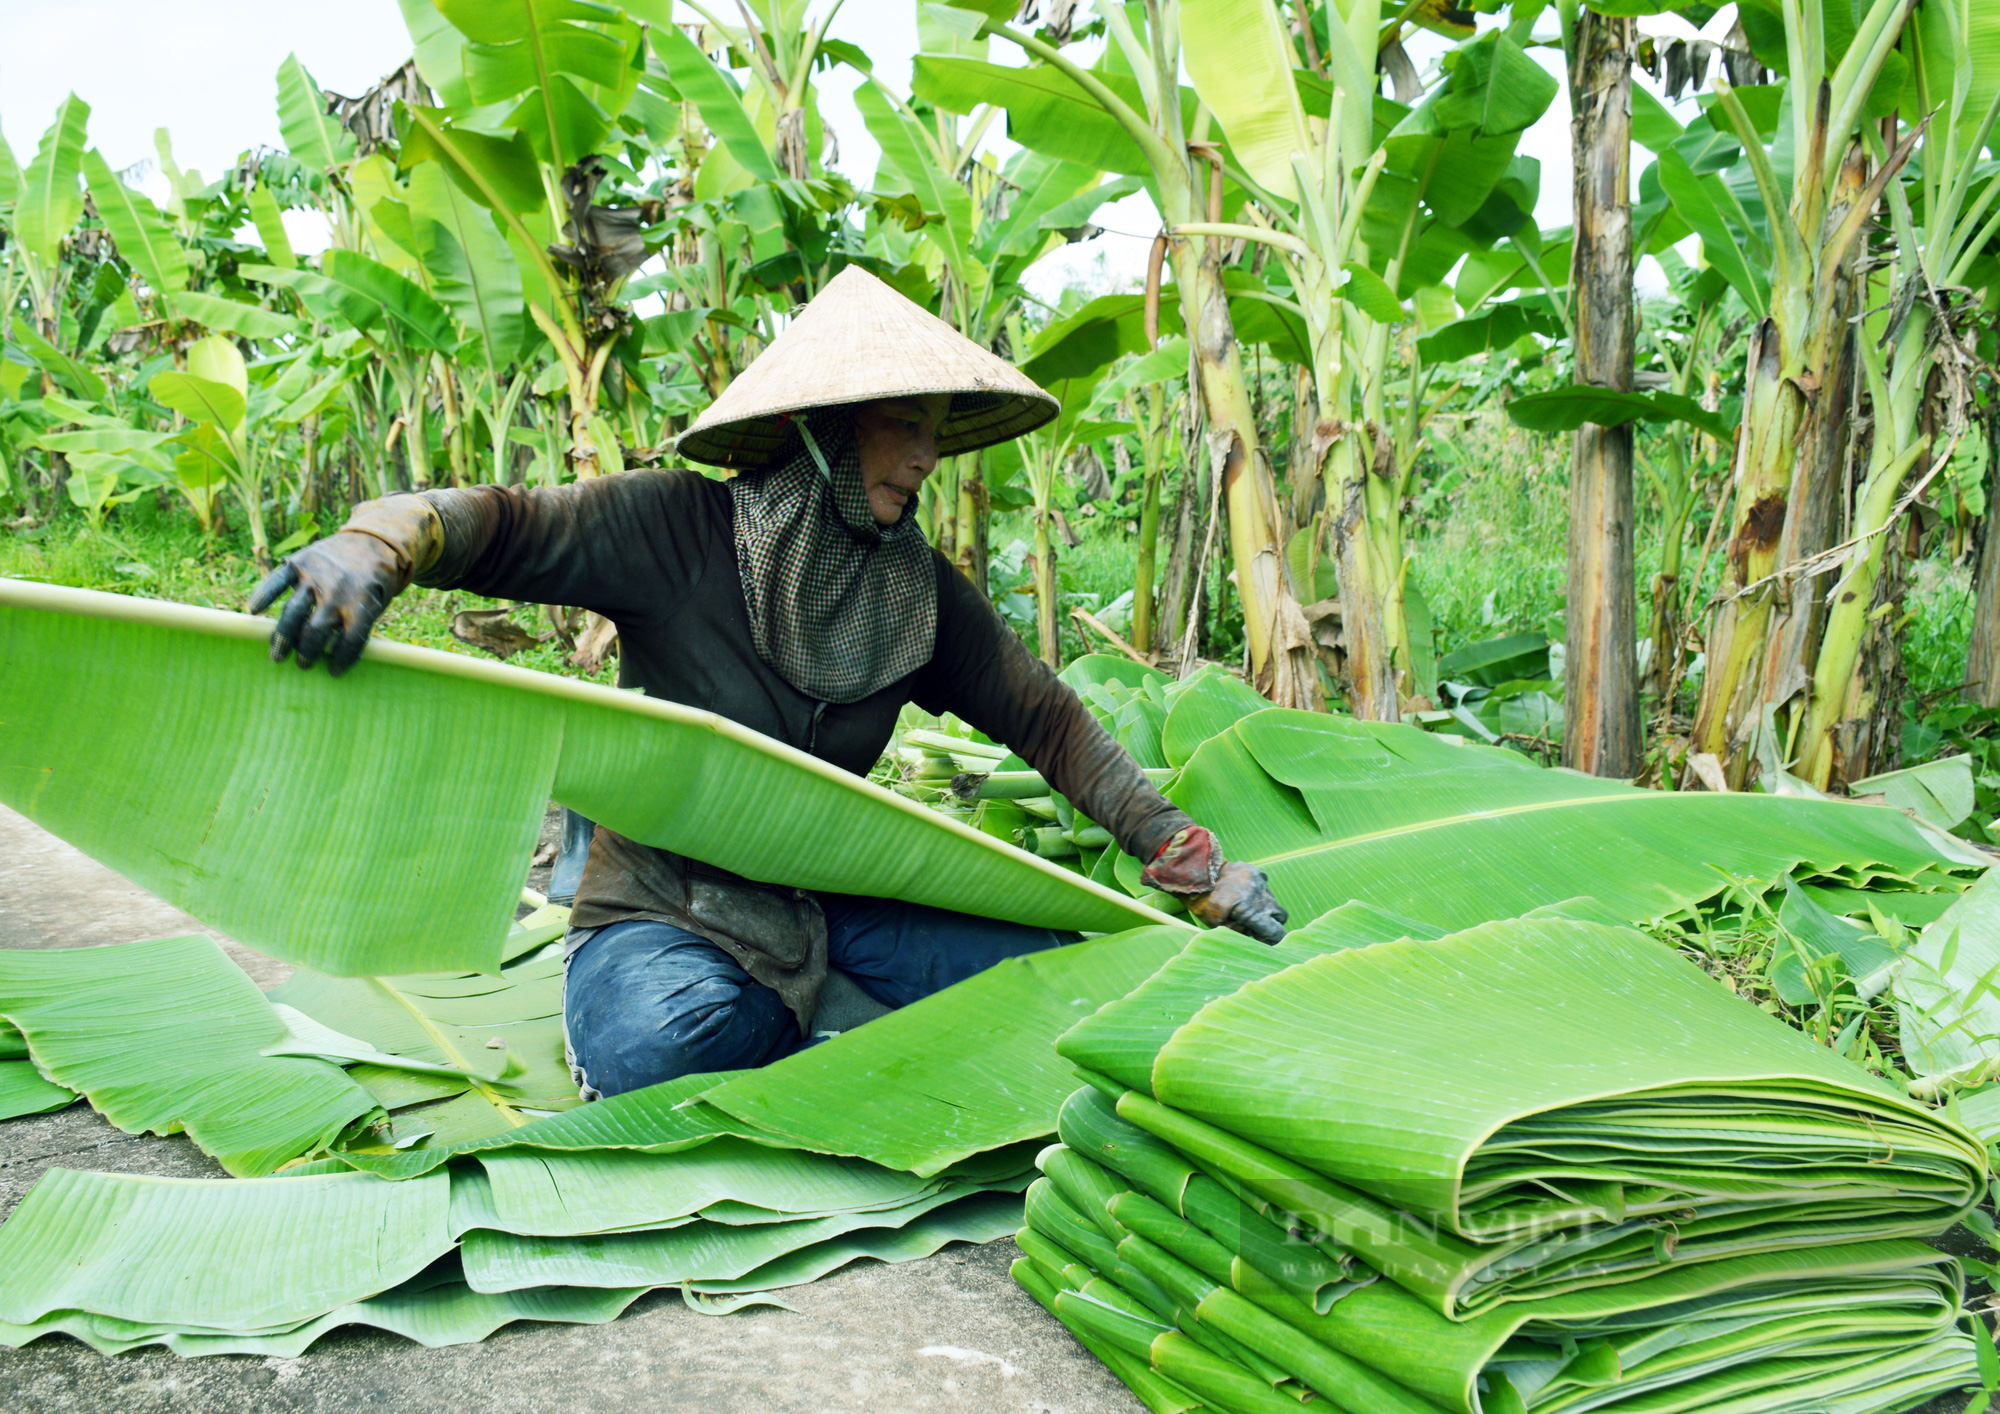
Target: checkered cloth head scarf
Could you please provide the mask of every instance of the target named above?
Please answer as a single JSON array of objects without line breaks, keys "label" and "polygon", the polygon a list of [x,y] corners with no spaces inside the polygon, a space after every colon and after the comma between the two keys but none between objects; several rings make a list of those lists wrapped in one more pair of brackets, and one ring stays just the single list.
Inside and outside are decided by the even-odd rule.
[{"label": "checkered cloth head scarf", "polygon": [[894,526],[877,524],[867,501],[849,409],[835,406],[796,418],[800,441],[796,453],[770,471],[741,473],[729,483],[734,507],[734,540],[754,644],[761,659],[800,692],[823,702],[843,704],[861,700],[911,674],[933,656],[937,616],[936,578],[930,551],[910,503]]}]

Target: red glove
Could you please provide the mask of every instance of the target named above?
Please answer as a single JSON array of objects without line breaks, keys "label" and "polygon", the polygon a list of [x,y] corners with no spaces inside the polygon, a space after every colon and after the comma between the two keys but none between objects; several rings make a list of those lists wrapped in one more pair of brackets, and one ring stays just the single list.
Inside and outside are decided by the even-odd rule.
[{"label": "red glove", "polygon": [[1207,829],[1195,826],[1177,832],[1156,854],[1141,877],[1150,886],[1188,899],[1189,911],[1207,927],[1228,927],[1270,945],[1283,940],[1288,914],[1271,893],[1265,873],[1251,864],[1225,861]]}]

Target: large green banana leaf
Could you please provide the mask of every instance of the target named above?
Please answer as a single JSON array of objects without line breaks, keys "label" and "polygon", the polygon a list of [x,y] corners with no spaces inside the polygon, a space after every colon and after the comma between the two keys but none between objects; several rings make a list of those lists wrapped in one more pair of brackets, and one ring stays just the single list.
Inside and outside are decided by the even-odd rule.
[{"label": "large green banana leaf", "polygon": [[[581,1237],[527,1236],[488,1230],[467,1233],[461,1253],[467,1282],[475,1291],[494,1292],[552,1285],[598,1287],[655,1286],[696,1281],[734,1281],[791,1253],[864,1229],[899,1229],[940,1207],[975,1197],[977,1191],[961,1185],[949,1185],[892,1207],[833,1213],[798,1220],[748,1224],[701,1220],[669,1228]],[[1010,1194],[1000,1194],[991,1199],[1002,1207],[1006,1233],[1020,1224],[1020,1201]]]},{"label": "large green banana leaf", "polygon": [[67,1312],[24,1326],[0,1325],[0,1344],[18,1347],[57,1331],[83,1341],[104,1354],[116,1354],[145,1345],[160,1344],[181,1357],[235,1354],[295,1358],[328,1332],[345,1325],[367,1326],[397,1334],[426,1346],[437,1347],[480,1341],[502,1326],[521,1319],[598,1325],[615,1319],[648,1288],[602,1289],[551,1287],[491,1294],[478,1293],[450,1276],[448,1260],[414,1278],[377,1296],[340,1306],[322,1316],[278,1332],[207,1334],[158,1323],[123,1321],[86,1312]]},{"label": "large green banana leaf", "polygon": [[449,1227],[450,1181],[441,1173],[395,1184],[360,1174],[230,1180],[185,1180],[54,1169],[44,1174],[0,1229],[0,1321],[25,1326],[57,1313],[81,1311],[122,1320],[228,1332],[286,1328],[387,1290],[414,1276],[455,1245]]},{"label": "large green banana leaf", "polygon": [[260,1050],[280,1040],[285,1026],[248,977],[210,938],[190,936],[93,948],[0,951],[0,1014],[19,1029],[40,1069],[58,1084],[84,1093],[108,1121],[129,1133],[171,1134],[183,1131],[234,1175],[261,1175],[323,1147],[378,1108],[374,1097],[337,1067],[318,1059],[265,1056]]},{"label": "large green banana leaf", "polygon": [[926,1258],[953,1240],[982,1244],[1008,1235],[1018,1226],[1021,1203],[1017,1195],[993,1192],[960,1199],[897,1228],[860,1229],[783,1255],[737,1278],[698,1280],[683,1287],[684,1293],[742,1293],[774,1290],[809,1283],[857,1260],[870,1259],[892,1263]]},{"label": "large green banana leaf", "polygon": [[519,1149],[482,1152],[483,1185],[468,1174],[454,1174],[454,1224],[535,1236],[573,1236],[645,1228],[685,1219],[723,1201],[780,1214],[811,1215],[889,1208],[915,1201],[940,1187],[940,1182],[859,1160],[764,1146],[726,1135],[689,1150],[662,1155],[622,1150],[560,1152]]},{"label": "large green banana leaf", "polygon": [[827,1153],[855,1155],[892,1168],[930,1176],[973,1154],[1051,1133],[1063,1098],[1075,1087],[1072,1073],[1053,1050],[1054,1038],[1101,1004],[1130,990],[1179,950],[1191,933],[1179,926],[1143,928],[1099,940],[1009,959],[965,981],[770,1066],[743,1074],[705,1092],[701,1100],[746,1135]]},{"label": "large green banana leaf", "polygon": [[7,727],[0,735],[0,800],[231,937],[323,973],[348,977],[496,967],[518,889],[550,794],[627,836],[768,882],[929,903],[1040,926],[1104,932],[1167,919],[1133,900],[716,715],[599,686],[378,640],[343,680],[271,666],[262,651],[270,621],[192,607],[0,579],[0,679],[8,684]]},{"label": "large green banana leaf", "polygon": [[1748,794],[1672,793],[1537,768],[1509,752],[1447,741],[1411,728],[1272,708],[1243,718],[1202,743],[1166,794],[1221,838],[1229,855],[1266,869],[1274,892],[1298,921],[1357,898],[1450,930],[1523,913],[1573,896],[1592,895],[1614,915],[1633,922],[1672,917],[1725,889],[1732,877],[1770,883],[1799,868],[1860,883],[1877,876],[1940,878],[1968,861],[1895,810],[1830,801]]},{"label": "large green banana leaf", "polygon": [[1239,986],[1330,951],[1408,937],[1435,938],[1443,933],[1360,902],[1337,907],[1306,927],[1294,930],[1281,942],[1271,947],[1230,931],[1203,932],[1134,990],[1105,1004],[1056,1040],[1057,1052],[1076,1065],[1109,1077],[1124,1087],[1150,1094],[1152,1062],[1172,1034],[1209,1002],[1238,990]]},{"label": "large green banana leaf", "polygon": [[561,1151],[622,1150],[667,1153],[695,1147],[729,1130],[727,1119],[700,1107],[678,1108],[687,1100],[729,1077],[725,1071],[689,1075],[535,1120],[523,1126],[503,1128],[474,1139],[438,1143],[436,1135],[409,1149],[343,1149],[330,1156],[332,1162],[399,1180],[429,1172],[456,1155],[508,1148]]},{"label": "large green banana leaf", "polygon": [[1392,943],[1320,956],[1212,1002],[1172,1036],[1152,1068],[1158,1101],[1481,1242],[1511,1241],[1584,1222],[1618,1223],[1688,1208],[1866,1203],[1940,1227],[1982,1191],[1987,1158],[1975,1137],[1716,986],[1692,964],[1636,932],[1580,922],[1523,920],[1485,925],[1439,941]]}]

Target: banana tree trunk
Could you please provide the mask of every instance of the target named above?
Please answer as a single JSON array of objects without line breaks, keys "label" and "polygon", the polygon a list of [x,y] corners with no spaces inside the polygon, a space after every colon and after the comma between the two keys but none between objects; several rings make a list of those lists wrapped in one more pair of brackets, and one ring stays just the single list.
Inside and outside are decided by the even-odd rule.
[{"label": "banana tree trunk", "polygon": [[1166,452],[1166,422],[1164,388],[1154,384],[1142,394],[1145,420],[1143,453],[1145,470],[1140,509],[1130,641],[1143,650],[1152,642],[1155,621],[1154,608],[1155,569],[1161,516],[1161,488]]},{"label": "banana tree trunk", "polygon": [[[1593,775],[1628,779],[1639,772],[1642,750],[1635,650],[1636,619],[1633,524],[1633,426],[1584,425],[1573,434],[1568,559],[1563,765]],[[1574,31],[1570,73],[1576,225],[1572,272],[1577,382],[1629,392],[1633,387],[1634,330],[1630,163],[1633,21],[1580,8]]]},{"label": "banana tree trunk", "polygon": [[[1398,690],[1398,643],[1407,656],[1407,630],[1402,621],[1400,525],[1393,475],[1376,474],[1373,449],[1363,444],[1358,430],[1350,428],[1333,443],[1322,475],[1329,489],[1328,510],[1339,588],[1343,684],[1350,710],[1360,719],[1400,721],[1401,695]],[[1322,401],[1322,422],[1335,422],[1333,407]]]},{"label": "banana tree trunk", "polygon": [[[1771,307],[1790,311],[1785,324],[1767,317],[1752,334],[1746,378],[1745,421],[1738,438],[1728,600],[1718,608],[1707,645],[1708,668],[1695,725],[1693,750],[1721,755],[1730,788],[1743,788],[1755,764],[1754,738],[1768,708],[1780,709],[1779,728],[1797,727],[1808,711],[1825,629],[1818,578],[1763,581],[1829,547],[1836,533],[1851,431],[1856,362],[1850,321],[1858,309],[1857,241],[1834,269],[1807,271],[1814,285],[1790,290],[1774,284]],[[1871,201],[1866,157],[1858,140],[1847,147],[1816,240],[1829,238],[1863,201]]]},{"label": "banana tree trunk", "polygon": [[1976,598],[1967,657],[1963,700],[1984,707],[2000,707],[2000,535],[1995,532],[1995,516],[2000,513],[1990,494],[1977,567]]},{"label": "banana tree trunk", "polygon": [[1052,669],[1059,670],[1061,666],[1060,626],[1057,609],[1057,580],[1054,542],[1050,532],[1051,511],[1045,506],[1036,506],[1034,513],[1035,535],[1034,584],[1037,607],[1037,625],[1040,657]]},{"label": "banana tree trunk", "polygon": [[957,543],[955,564],[983,595],[988,593],[987,568],[987,520],[990,508],[983,478],[983,464],[979,454],[974,452],[962,469],[958,484]]},{"label": "banana tree trunk", "polygon": [[[1799,564],[1829,549],[1840,537],[1844,492],[1854,422],[1857,367],[1854,324],[1860,293],[1856,273],[1856,250],[1830,272],[1830,295],[1819,321],[1827,336],[1817,392],[1806,402],[1778,564]],[[1814,675],[1827,620],[1828,571],[1780,583],[1759,676],[1763,685],[1758,707],[1793,703]],[[1851,144],[1840,168],[1825,225],[1829,232],[1850,213],[1868,179],[1867,162],[1860,142]]]},{"label": "banana tree trunk", "polygon": [[1786,375],[1778,326],[1767,317],[1751,332],[1743,424],[1738,435],[1731,480],[1737,489],[1727,554],[1726,599],[1716,610],[1706,646],[1707,667],[1693,731],[1692,752],[1712,752],[1725,760],[1725,774],[1731,789],[1742,789],[1754,754],[1749,750],[1763,695],[1764,651],[1777,590],[1765,581],[1779,566],[1791,482],[1805,406],[1797,381]]},{"label": "banana tree trunk", "polygon": [[[1230,545],[1256,689],[1279,706],[1315,709],[1320,705],[1309,630],[1290,586],[1279,535],[1275,495],[1269,470],[1260,455],[1255,417],[1222,281],[1217,241],[1185,238],[1174,241],[1173,260],[1207,419],[1209,458],[1214,474],[1220,475],[1228,512]],[[1190,211],[1176,214],[1178,224],[1193,219]]]},{"label": "banana tree trunk", "polygon": [[1195,467],[1184,457],[1175,497],[1166,567],[1155,602],[1157,620],[1151,647],[1162,657],[1174,657],[1183,638],[1193,545],[1194,514],[1199,495]]}]

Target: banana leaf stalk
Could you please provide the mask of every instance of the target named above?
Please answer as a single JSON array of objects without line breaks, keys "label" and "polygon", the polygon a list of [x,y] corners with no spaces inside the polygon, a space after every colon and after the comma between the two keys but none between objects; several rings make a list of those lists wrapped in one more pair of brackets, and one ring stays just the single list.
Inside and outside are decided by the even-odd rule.
[{"label": "banana leaf stalk", "polygon": [[[987,773],[963,772],[952,779],[952,793],[960,801],[966,803],[990,799],[1020,800],[1050,795],[1050,786],[1039,773],[1025,770],[1012,771],[995,771]],[[1145,768],[1146,775],[1156,786],[1163,785],[1177,773],[1171,768]]]}]

